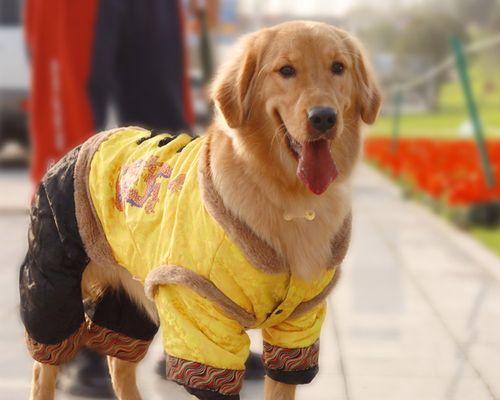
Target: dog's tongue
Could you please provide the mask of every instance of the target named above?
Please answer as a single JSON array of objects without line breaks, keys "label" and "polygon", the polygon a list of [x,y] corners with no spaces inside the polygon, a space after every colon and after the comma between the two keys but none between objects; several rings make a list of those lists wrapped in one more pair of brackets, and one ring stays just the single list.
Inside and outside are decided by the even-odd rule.
[{"label": "dog's tongue", "polygon": [[299,159],[297,171],[297,175],[310,191],[318,195],[322,194],[328,187],[333,180],[337,177],[338,173],[335,163],[331,155],[328,141],[324,139],[306,142],[302,146],[302,150]]}]

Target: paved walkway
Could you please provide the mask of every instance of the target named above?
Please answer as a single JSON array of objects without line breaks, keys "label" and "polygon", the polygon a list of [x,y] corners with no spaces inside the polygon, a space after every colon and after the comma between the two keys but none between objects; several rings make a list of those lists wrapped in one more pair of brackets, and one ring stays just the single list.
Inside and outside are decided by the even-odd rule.
[{"label": "paved walkway", "polygon": [[[396,188],[367,167],[361,167],[355,183],[355,215],[352,247],[344,266],[344,275],[337,289],[329,300],[330,308],[322,338],[321,373],[313,384],[299,389],[298,400],[467,400],[500,399],[500,260],[472,240],[413,203],[402,200]],[[0,176],[0,188],[13,187],[0,197],[0,260],[3,270],[0,279],[0,298],[2,302],[0,338],[0,398],[7,400],[25,399],[28,395],[31,363],[24,348],[22,330],[17,313],[17,270],[25,249],[27,217],[23,212],[23,202],[18,200],[19,196],[27,196],[26,177],[20,174],[14,179],[10,176]],[[141,388],[146,400],[167,399],[183,400],[188,398],[181,389],[156,377],[153,369],[162,352],[157,342],[140,369]],[[242,399],[261,400],[261,382],[245,384]],[[257,351],[261,342],[257,332],[251,334]],[[60,394],[59,399],[77,400]]]}]

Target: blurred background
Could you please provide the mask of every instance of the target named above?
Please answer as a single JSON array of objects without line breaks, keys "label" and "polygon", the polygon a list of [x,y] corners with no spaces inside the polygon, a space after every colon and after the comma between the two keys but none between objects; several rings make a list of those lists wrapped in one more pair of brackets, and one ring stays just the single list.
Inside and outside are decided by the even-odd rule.
[{"label": "blurred background", "polygon": [[[226,58],[233,42],[244,33],[289,20],[308,19],[339,25],[359,37],[370,55],[385,95],[380,121],[365,131],[365,158],[356,177],[354,239],[342,283],[332,297],[323,340],[322,373],[312,386],[299,390],[299,399],[487,399],[500,399],[500,170],[500,0],[377,0],[208,0],[204,1],[144,0],[0,0],[0,262],[4,328],[0,333],[0,350],[5,355],[0,370],[0,398],[9,399],[27,398],[31,364],[23,343],[23,332],[18,316],[17,271],[25,250],[29,202],[34,186],[46,169],[71,148],[99,130],[132,123],[156,129],[202,133],[211,116],[206,88],[219,62]],[[141,370],[145,398],[185,398],[184,393],[151,372],[161,352],[157,345]],[[247,383],[243,398],[260,399],[261,382]],[[83,398],[60,391],[60,398]]]}]

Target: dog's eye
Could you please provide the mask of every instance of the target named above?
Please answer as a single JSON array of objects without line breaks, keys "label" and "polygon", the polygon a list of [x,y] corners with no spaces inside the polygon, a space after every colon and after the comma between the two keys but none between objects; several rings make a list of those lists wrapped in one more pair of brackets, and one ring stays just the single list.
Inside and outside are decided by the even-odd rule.
[{"label": "dog's eye", "polygon": [[345,67],[343,63],[339,62],[334,62],[331,67],[331,70],[334,75],[341,75],[344,73],[345,69]]},{"label": "dog's eye", "polygon": [[293,66],[287,65],[285,66],[284,66],[279,69],[279,73],[284,77],[287,78],[295,76],[296,72],[295,68]]}]

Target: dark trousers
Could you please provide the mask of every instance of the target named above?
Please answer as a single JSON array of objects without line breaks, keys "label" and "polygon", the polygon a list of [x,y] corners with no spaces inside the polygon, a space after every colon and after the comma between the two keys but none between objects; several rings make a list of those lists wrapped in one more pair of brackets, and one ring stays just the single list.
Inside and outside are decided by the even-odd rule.
[{"label": "dark trousers", "polygon": [[25,26],[28,49],[31,57],[30,130],[33,146],[31,173],[34,182],[38,183],[49,167],[92,134],[105,128],[110,108],[115,108],[118,125],[138,125],[148,128],[174,132],[186,130],[192,125],[193,117],[187,72],[181,0],[26,0]]},{"label": "dark trousers", "polygon": [[91,72],[88,86],[96,127],[101,130],[106,121],[111,99],[115,105],[120,125],[138,125],[148,128],[176,132],[188,129],[193,120],[189,90],[187,90],[182,11],[178,0],[100,0],[96,26]]}]

